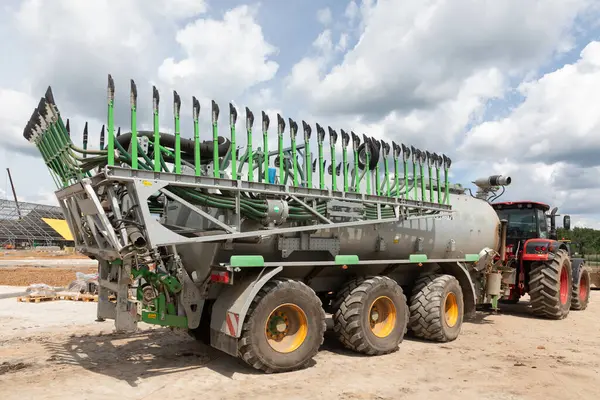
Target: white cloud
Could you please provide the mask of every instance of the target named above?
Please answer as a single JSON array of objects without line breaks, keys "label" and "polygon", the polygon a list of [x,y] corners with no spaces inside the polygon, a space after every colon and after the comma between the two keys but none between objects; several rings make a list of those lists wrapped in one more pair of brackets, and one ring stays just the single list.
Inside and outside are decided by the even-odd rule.
[{"label": "white cloud", "polygon": [[[427,148],[437,151],[451,152],[456,142],[462,141],[462,135],[465,126],[472,122],[476,124],[485,108],[486,99],[499,97],[503,94],[504,80],[499,70],[493,69],[482,70],[466,79],[460,86],[455,97],[440,103],[436,108],[425,110],[414,109],[406,113],[394,111],[386,116],[382,123],[384,127],[384,136],[391,139],[396,138],[419,147]],[[424,84],[420,90],[437,90]],[[465,155],[465,159],[471,159]]]},{"label": "white cloud", "polygon": [[0,147],[13,151],[25,151],[31,149],[30,145],[23,137],[23,130],[33,110],[37,105],[37,100],[23,92],[9,89],[4,89],[0,87],[0,110],[3,110],[0,114],[0,125],[2,128],[2,133],[0,136]]},{"label": "white cloud", "polygon": [[345,15],[351,22],[355,20],[358,16],[359,14],[359,9],[355,1],[353,0],[348,3],[348,4],[345,10]]},{"label": "white cloud", "polygon": [[[49,2],[24,0],[10,21],[14,35],[21,39],[23,46],[20,57],[27,65],[28,71],[27,89],[34,92],[37,98],[49,84],[60,89],[58,96],[63,108],[69,110],[70,115],[79,114],[103,118],[105,111],[106,75],[111,72],[119,89],[128,86],[128,78],[135,78],[138,82],[150,80],[153,75],[164,51],[170,47],[169,33],[175,29],[177,17],[165,12],[165,0],[135,0],[120,2],[101,0],[90,3],[73,0],[60,0]],[[124,94],[124,99],[128,99],[123,90],[117,90],[118,95]]]},{"label": "white cloud", "polygon": [[597,156],[600,152],[600,115],[597,104],[600,91],[600,42],[592,42],[584,48],[578,61],[547,74],[538,79],[523,83],[519,87],[519,92],[525,97],[524,101],[505,118],[499,120],[484,122],[471,130],[461,148],[462,154],[471,154],[478,158],[488,157],[492,155],[509,156],[517,160],[544,161],[550,163],[563,161],[578,165],[594,166],[600,165],[600,161]]},{"label": "white cloud", "polygon": [[346,50],[348,45],[349,35],[346,33],[342,33],[340,36],[338,43],[336,46],[336,51],[342,51],[342,52]]},{"label": "white cloud", "polygon": [[[475,2],[459,0],[450,2],[440,0],[427,2],[407,2],[393,1],[379,2],[365,1],[361,6],[363,33],[355,47],[346,54],[342,62],[320,75],[317,84],[301,90],[291,82],[290,89],[306,98],[308,106],[323,113],[360,113],[381,116],[395,110],[428,109],[455,97],[465,79],[491,68],[497,68],[508,74],[525,73],[538,65],[562,47],[557,44],[568,35],[567,31],[576,16],[586,5],[584,0],[529,1]],[[348,6],[347,15],[356,16],[353,6]],[[311,64],[302,59],[299,64]]]},{"label": "white cloud", "polygon": [[311,57],[306,57],[292,67],[291,73],[286,79],[288,89],[292,92],[302,92],[306,90],[310,90],[311,86],[319,84],[320,77],[324,72],[331,61],[333,56],[332,51],[334,47],[332,40],[332,32],[328,29],[324,29],[313,42],[312,45],[315,51],[315,56]]},{"label": "white cloud", "polygon": [[185,54],[184,58],[177,62],[174,57],[166,58],[158,70],[158,75],[164,82],[171,86],[184,88],[192,86],[197,91],[205,93],[209,96],[225,93],[230,97],[238,97],[247,89],[257,84],[271,80],[278,70],[278,63],[270,59],[278,50],[264,39],[261,26],[254,19],[255,10],[247,6],[240,6],[225,13],[223,20],[205,19],[198,19],[177,32],[176,40]]},{"label": "white cloud", "polygon": [[327,29],[319,34],[318,38],[313,42],[313,46],[314,46],[323,54],[328,55],[332,50],[333,46],[332,39],[332,35],[331,31]]},{"label": "white cloud", "polygon": [[169,15],[176,18],[190,18],[195,16],[206,12],[208,8],[207,3],[203,0],[160,0],[157,6],[161,8],[166,15]]},{"label": "white cloud", "polygon": [[325,8],[323,9],[319,9],[317,12],[317,20],[322,24],[326,26],[330,24],[332,21],[332,14],[330,9],[329,8]]}]

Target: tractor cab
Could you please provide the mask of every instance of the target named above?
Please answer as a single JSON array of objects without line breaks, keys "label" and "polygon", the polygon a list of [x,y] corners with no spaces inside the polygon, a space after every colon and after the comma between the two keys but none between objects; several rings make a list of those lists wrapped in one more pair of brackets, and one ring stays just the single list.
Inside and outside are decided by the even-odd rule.
[{"label": "tractor cab", "polygon": [[[506,242],[507,246],[518,246],[518,244],[528,240],[537,238],[557,240],[556,227],[555,221],[557,216],[555,207],[549,214],[550,206],[546,204],[532,201],[522,201],[518,202],[509,202],[493,203],[492,206],[496,211],[500,220],[507,220],[507,229]],[[570,217],[566,214],[563,219],[563,225],[566,230],[570,229]]]}]

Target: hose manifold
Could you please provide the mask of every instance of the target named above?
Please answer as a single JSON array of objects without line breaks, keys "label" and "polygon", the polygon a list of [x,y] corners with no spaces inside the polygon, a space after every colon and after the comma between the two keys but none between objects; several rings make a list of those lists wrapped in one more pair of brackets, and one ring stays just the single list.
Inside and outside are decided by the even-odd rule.
[{"label": "hose manifold", "polygon": [[270,225],[272,224],[276,226],[283,224],[287,219],[289,215],[289,206],[287,202],[282,200],[267,199],[267,215],[262,221],[264,225]]}]

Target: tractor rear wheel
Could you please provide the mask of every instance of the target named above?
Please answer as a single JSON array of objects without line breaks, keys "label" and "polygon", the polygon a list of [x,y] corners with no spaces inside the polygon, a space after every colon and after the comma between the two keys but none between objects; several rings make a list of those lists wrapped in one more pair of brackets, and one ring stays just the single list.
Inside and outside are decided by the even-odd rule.
[{"label": "tractor rear wheel", "polygon": [[433,341],[444,342],[452,341],[457,338],[461,330],[464,312],[463,294],[459,282],[454,276],[445,274],[430,274],[419,278],[415,284],[410,301],[410,316],[409,327],[415,336],[421,338]]},{"label": "tractor rear wheel", "polygon": [[380,355],[395,352],[402,341],[406,332],[408,317],[408,309],[405,296],[401,287],[392,278],[381,276],[377,276],[369,278],[357,278],[346,284],[337,297],[333,305],[334,313],[334,331],[342,344],[348,349],[369,355]]},{"label": "tractor rear wheel", "polygon": [[571,307],[572,310],[585,310],[588,304],[590,295],[590,274],[585,265],[581,264],[580,271],[578,282],[575,284],[573,284]]},{"label": "tractor rear wheel", "polygon": [[572,299],[572,267],[568,253],[564,249],[559,249],[553,259],[546,262],[537,262],[532,264],[529,276],[529,293],[533,314],[537,316],[553,319],[563,319],[568,315]]},{"label": "tractor rear wheel", "polygon": [[313,290],[304,283],[290,279],[282,278],[275,278],[266,283],[253,300],[243,326],[238,346],[238,353],[243,360],[251,366],[269,373],[276,372],[285,372],[305,368],[316,354],[324,339],[324,333],[326,329],[325,316],[321,301]]}]

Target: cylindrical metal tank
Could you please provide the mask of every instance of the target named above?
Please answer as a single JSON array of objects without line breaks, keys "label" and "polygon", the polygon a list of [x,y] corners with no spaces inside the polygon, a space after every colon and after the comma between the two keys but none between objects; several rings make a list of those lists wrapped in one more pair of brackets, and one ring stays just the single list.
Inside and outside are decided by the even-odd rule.
[{"label": "cylindrical metal tank", "polygon": [[[350,228],[340,233],[341,243],[340,254],[357,254],[361,258],[380,259],[384,258],[399,259],[406,259],[412,254],[426,254],[429,259],[444,258],[462,258],[466,254],[476,254],[486,247],[498,249],[500,243],[499,236],[499,220],[497,214],[487,202],[467,195],[451,195],[450,200],[454,212],[449,216],[442,216],[435,218],[414,219],[394,224],[386,224],[361,228]],[[382,240],[386,249],[382,251],[376,251],[381,245]]]},{"label": "cylindrical metal tank", "polygon": [[[357,255],[361,260],[376,259],[408,259],[411,254],[426,254],[429,259],[463,258],[467,254],[476,254],[486,247],[498,250],[500,245],[499,226],[500,222],[495,210],[484,200],[478,199],[466,194],[450,194],[450,203],[454,212],[450,215],[414,219],[396,223],[364,225],[353,228],[344,228],[324,230],[312,235],[311,240],[339,238],[339,255]],[[266,261],[299,261],[332,259],[323,240],[317,245],[322,248],[318,251],[293,251],[284,259],[277,236],[266,236],[260,240],[250,239],[244,241],[252,243],[234,242],[227,246],[220,247],[215,254],[214,262],[228,262],[230,255],[262,255]]]}]

